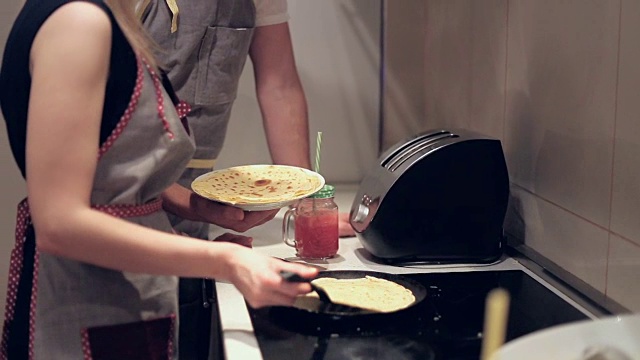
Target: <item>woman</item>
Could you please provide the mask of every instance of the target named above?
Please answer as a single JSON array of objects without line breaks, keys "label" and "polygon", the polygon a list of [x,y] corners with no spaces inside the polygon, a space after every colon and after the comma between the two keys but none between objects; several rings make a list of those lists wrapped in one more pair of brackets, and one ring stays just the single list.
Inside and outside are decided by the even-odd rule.
[{"label": "woman", "polygon": [[1,357],[61,359],[94,358],[134,359],[176,358],[177,276],[214,278],[233,282],[253,307],[291,304],[296,296],[311,291],[308,284],[283,283],[279,275],[280,270],[294,271],[305,277],[315,276],[316,270],[299,264],[287,263],[255,253],[250,249],[232,243],[200,241],[174,234],[161,204],[161,192],[177,179],[194,152],[192,140],[180,118],[187,110],[183,103],[173,107],[173,97],[163,87],[147,40],[135,19],[134,0],[28,0],[15,23],[6,45],[0,81],[0,102],[6,121],[13,154],[27,182],[28,197],[19,206],[16,247],[12,255],[6,315],[3,331]]}]

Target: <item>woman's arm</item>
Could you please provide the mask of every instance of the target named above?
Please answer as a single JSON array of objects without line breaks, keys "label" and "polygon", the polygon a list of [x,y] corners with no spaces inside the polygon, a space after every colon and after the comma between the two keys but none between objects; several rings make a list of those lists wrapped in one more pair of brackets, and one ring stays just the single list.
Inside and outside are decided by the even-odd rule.
[{"label": "woman's arm", "polygon": [[194,277],[208,277],[232,281],[253,306],[292,303],[294,295],[310,291],[307,287],[283,283],[278,275],[280,269],[290,269],[306,276],[313,276],[316,270],[275,260],[235,244],[205,242],[150,229],[91,209],[90,198],[96,167],[100,125],[111,49],[111,24],[106,14],[95,5],[84,2],[72,2],[61,7],[45,22],[34,42],[31,54],[32,86],[28,118],[27,141],[27,185],[30,207],[37,236],[37,247],[42,251],[108,268],[126,271]]}]

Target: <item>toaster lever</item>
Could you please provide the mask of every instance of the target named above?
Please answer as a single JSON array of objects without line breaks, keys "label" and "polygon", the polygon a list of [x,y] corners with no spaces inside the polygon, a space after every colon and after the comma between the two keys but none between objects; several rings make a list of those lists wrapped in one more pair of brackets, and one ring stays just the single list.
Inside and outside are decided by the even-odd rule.
[{"label": "toaster lever", "polygon": [[353,222],[362,223],[366,218],[369,214],[369,207],[363,204],[359,204],[357,209],[353,214],[352,218]]},{"label": "toaster lever", "polygon": [[362,198],[361,202],[358,206],[355,212],[353,213],[352,218],[353,222],[361,223],[366,219],[370,212],[370,210],[369,206],[371,205],[372,201],[371,197],[365,194]]}]

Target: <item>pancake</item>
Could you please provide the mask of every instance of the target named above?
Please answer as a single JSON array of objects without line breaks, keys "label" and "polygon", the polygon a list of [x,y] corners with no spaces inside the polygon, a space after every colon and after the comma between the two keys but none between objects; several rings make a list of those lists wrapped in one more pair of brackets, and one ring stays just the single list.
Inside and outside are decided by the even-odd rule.
[{"label": "pancake", "polygon": [[[363,277],[365,278],[351,279],[339,279],[324,277],[313,280],[313,283],[323,288],[327,293],[333,302],[341,304],[353,306],[377,312],[387,313],[401,310],[410,306],[415,301],[415,297],[411,291],[403,286],[395,282],[370,276]],[[317,294],[313,292],[299,298],[293,306],[313,310],[317,309],[317,302],[307,299],[308,297],[317,298]]]},{"label": "pancake", "polygon": [[309,170],[297,167],[277,165],[246,165],[219,170],[203,175],[194,180],[191,186],[194,192],[206,198],[213,200],[230,204],[262,204],[277,203],[301,198],[312,194],[321,188],[324,184],[324,179],[318,174]]}]

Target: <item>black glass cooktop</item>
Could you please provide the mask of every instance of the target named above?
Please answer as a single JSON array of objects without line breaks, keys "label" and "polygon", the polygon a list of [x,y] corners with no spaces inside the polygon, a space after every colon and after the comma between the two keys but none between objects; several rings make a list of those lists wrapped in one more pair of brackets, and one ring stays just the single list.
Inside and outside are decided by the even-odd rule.
[{"label": "black glass cooktop", "polygon": [[508,341],[537,330],[560,324],[589,318],[524,272],[519,270],[507,271],[485,271],[450,273],[406,274],[401,275],[425,285],[428,294],[425,300],[405,311],[376,318],[357,317],[299,317],[282,308],[249,309],[250,314],[262,355],[265,360],[306,359],[391,359],[395,360],[414,359],[478,359],[480,354],[485,302],[488,292],[497,287],[507,289],[511,296],[507,335]]}]

